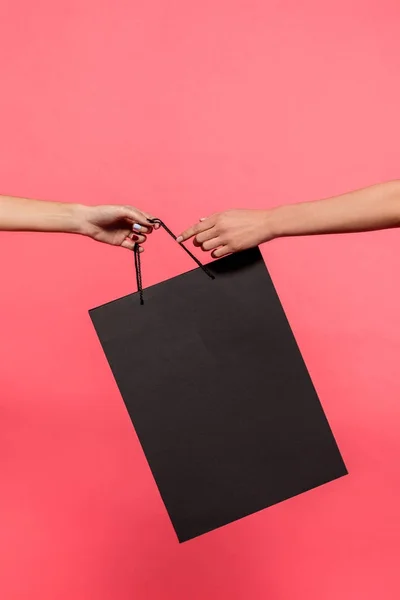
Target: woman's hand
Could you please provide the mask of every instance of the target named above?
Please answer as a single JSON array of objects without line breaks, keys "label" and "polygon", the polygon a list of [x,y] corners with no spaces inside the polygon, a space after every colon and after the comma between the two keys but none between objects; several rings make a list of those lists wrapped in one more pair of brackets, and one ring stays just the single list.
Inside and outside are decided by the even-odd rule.
[{"label": "woman's hand", "polygon": [[79,204],[34,200],[4,196],[0,196],[0,231],[59,232],[85,235],[98,241],[125,248],[132,249],[136,243],[141,244],[146,241],[146,235],[152,232],[152,228],[157,229],[160,225],[149,222],[152,217],[148,213],[130,206],[118,205],[108,205],[90,206]]},{"label": "woman's hand", "polygon": [[284,205],[270,210],[235,210],[220,213],[204,219],[184,232],[176,241],[182,242],[194,236],[194,244],[206,251],[212,251],[212,256],[216,258],[255,246],[261,243],[281,237],[362,232],[395,228],[400,228],[400,180],[394,180],[326,199],[315,201]]},{"label": "woman's hand", "polygon": [[218,258],[225,255],[257,246],[262,243],[273,239],[274,235],[272,225],[271,212],[266,210],[231,210],[215,214],[202,220],[188,229],[176,239],[180,243],[194,237],[193,243],[204,251],[211,251],[214,258]]},{"label": "woman's hand", "polygon": [[123,247],[132,250],[135,244],[141,244],[145,242],[147,238],[147,234],[151,233],[153,228],[157,228],[159,225],[153,225],[148,221],[152,218],[150,214],[130,206],[110,205],[102,205],[98,206],[80,206],[77,210],[77,216],[78,232],[92,238],[97,241]]}]

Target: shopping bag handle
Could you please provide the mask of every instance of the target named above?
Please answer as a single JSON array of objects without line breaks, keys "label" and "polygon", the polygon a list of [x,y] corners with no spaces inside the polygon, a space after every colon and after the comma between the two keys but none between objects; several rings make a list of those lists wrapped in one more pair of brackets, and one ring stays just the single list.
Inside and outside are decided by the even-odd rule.
[{"label": "shopping bag handle", "polygon": [[[137,287],[139,295],[141,305],[144,305],[142,280],[141,265],[140,253],[139,248],[139,244],[136,243],[134,246],[135,268],[136,273]],[[215,277],[207,267],[201,263],[201,261],[190,252],[181,242],[180,246],[192,259],[203,271],[206,275],[212,279],[215,279]],[[153,224],[158,224],[176,241],[176,237],[172,231],[166,226],[164,222],[157,218],[153,219],[149,219],[149,222]]]}]

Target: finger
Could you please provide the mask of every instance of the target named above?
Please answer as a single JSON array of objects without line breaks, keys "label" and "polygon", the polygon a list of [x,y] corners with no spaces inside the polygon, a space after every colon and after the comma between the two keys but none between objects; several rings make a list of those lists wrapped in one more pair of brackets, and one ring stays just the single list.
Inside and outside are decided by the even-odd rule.
[{"label": "finger", "polygon": [[212,252],[211,255],[214,258],[220,258],[230,253],[229,247],[227,246],[222,246]]},{"label": "finger", "polygon": [[186,230],[177,238],[177,243],[181,243],[211,228],[215,225],[215,221],[214,217],[209,217],[202,220]]},{"label": "finger", "polygon": [[206,231],[202,232],[197,235],[196,236],[193,242],[196,247],[200,246],[206,241],[214,238],[217,237],[216,232],[214,227],[210,227],[212,228],[206,230]]},{"label": "finger", "polygon": [[[121,247],[131,250],[134,250],[134,248],[137,243],[136,241],[132,240],[128,237],[122,242]],[[139,246],[139,252],[143,252],[144,250],[145,249],[141,246]]]},{"label": "finger", "polygon": [[135,224],[139,226],[144,227],[149,230],[153,226],[149,221],[150,215],[147,215],[141,211],[129,206],[124,207],[124,217],[126,218]]},{"label": "finger", "polygon": [[140,244],[145,242],[147,239],[146,235],[143,235],[137,234],[134,232],[130,232],[127,237],[128,237],[132,240]]},{"label": "finger", "polygon": [[213,250],[222,246],[222,242],[220,238],[215,237],[211,239],[204,242],[201,246],[203,251],[208,251]]},{"label": "finger", "polygon": [[157,220],[154,224],[153,221],[156,220],[154,216],[146,212],[142,211],[143,213],[150,222],[152,227],[155,229],[159,229],[160,228],[160,224]]},{"label": "finger", "polygon": [[134,233],[141,233],[150,234],[152,231],[152,227],[151,225],[147,226],[144,226],[136,222],[132,224],[132,229]]}]

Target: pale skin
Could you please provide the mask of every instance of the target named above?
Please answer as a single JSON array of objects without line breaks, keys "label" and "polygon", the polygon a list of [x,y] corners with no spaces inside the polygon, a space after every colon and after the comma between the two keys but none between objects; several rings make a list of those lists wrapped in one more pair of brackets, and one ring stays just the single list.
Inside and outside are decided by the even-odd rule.
[{"label": "pale skin", "polygon": [[[159,225],[154,226],[148,221],[153,217],[148,213],[130,206],[112,205],[87,206],[82,204],[73,204],[0,196],[0,231],[58,232],[80,234],[91,238],[97,241],[123,247],[132,250],[135,244],[143,244],[146,240],[146,235]],[[139,250],[144,250],[140,245]]]},{"label": "pale skin", "polygon": [[400,179],[365,188],[338,196],[321,200],[282,206],[266,210],[231,210],[217,213],[203,219],[182,233],[176,240],[180,243],[192,238],[195,246],[201,247],[205,252],[210,252],[216,258],[250,248],[277,238],[295,236],[341,233],[352,233],[386,229],[400,227]]}]

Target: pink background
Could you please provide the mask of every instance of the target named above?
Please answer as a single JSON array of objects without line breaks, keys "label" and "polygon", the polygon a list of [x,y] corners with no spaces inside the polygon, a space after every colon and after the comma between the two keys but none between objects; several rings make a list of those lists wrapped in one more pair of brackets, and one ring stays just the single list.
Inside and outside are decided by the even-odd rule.
[{"label": "pink background", "polygon": [[[264,255],[347,464],[351,476],[179,546],[87,314],[88,309],[134,290],[133,255],[77,237],[18,234],[0,234],[2,289],[0,297],[0,597],[4,600],[392,600],[400,598],[400,575],[396,572],[400,545],[400,380],[399,375],[400,338],[399,231],[356,236],[285,240],[265,246]],[[162,217],[177,231],[212,211],[233,207],[259,207],[323,197],[399,176],[400,38],[398,0],[374,2],[339,0],[221,0],[185,1],[1,0],[0,9],[0,191],[5,194],[90,203],[122,202],[136,204]],[[192,263],[160,232],[144,254],[145,284],[151,284],[189,269]]]}]

